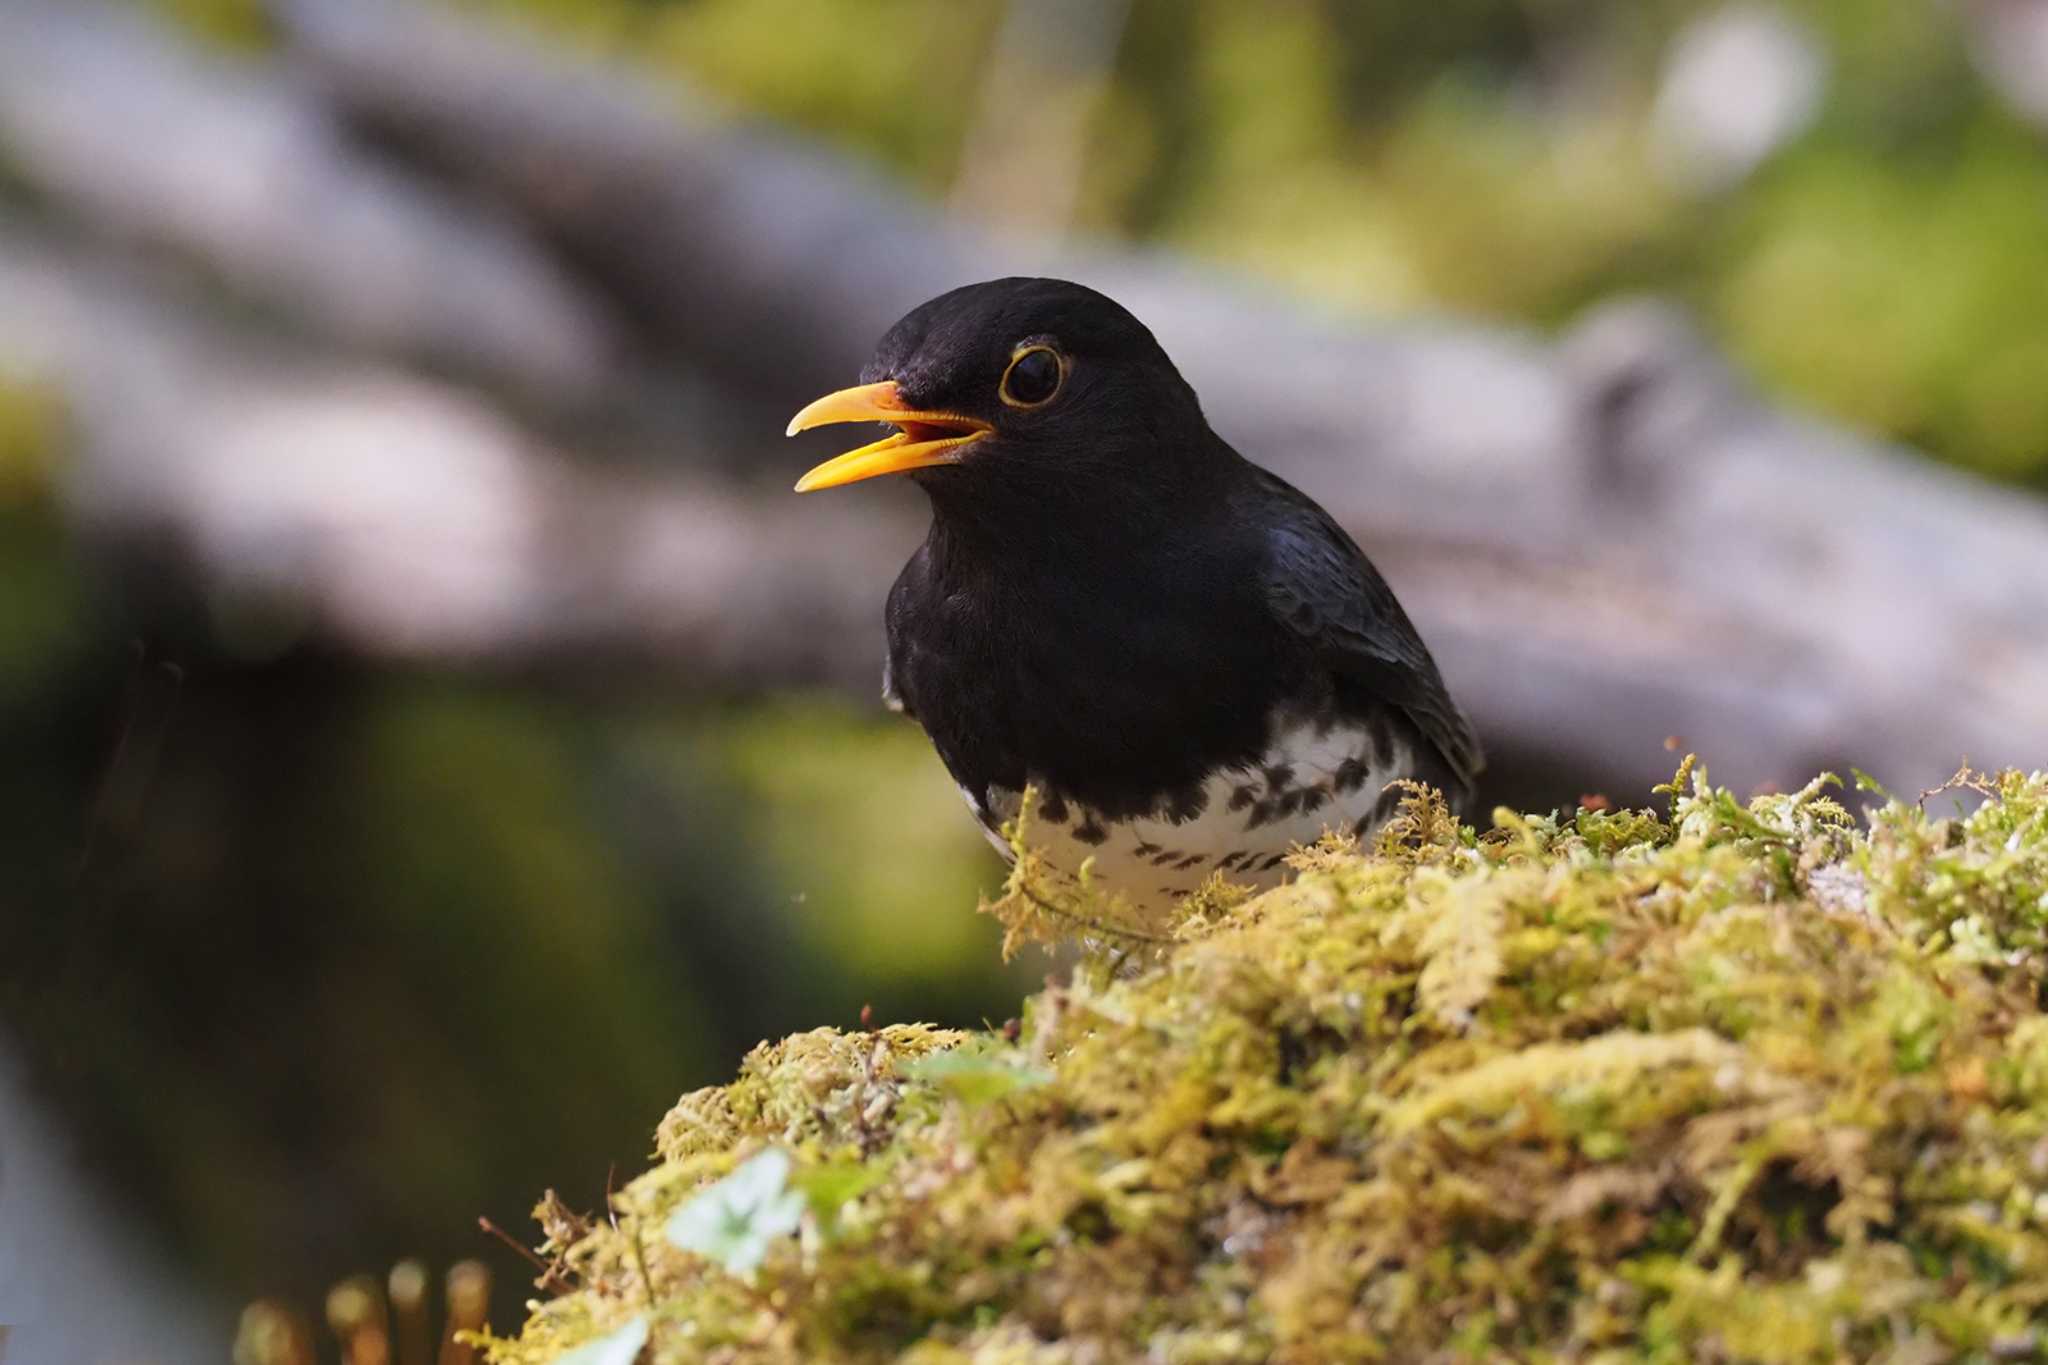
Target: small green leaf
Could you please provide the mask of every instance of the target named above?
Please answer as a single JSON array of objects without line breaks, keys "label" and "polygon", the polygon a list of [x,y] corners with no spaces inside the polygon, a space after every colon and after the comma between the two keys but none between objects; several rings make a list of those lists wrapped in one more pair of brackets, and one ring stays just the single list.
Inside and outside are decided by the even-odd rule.
[{"label": "small green leaf", "polygon": [[713,1259],[734,1275],[749,1276],[759,1267],[773,1241],[797,1230],[807,1201],[801,1192],[787,1188],[793,1162],[786,1152],[771,1147],[748,1159],[723,1179],[701,1191],[672,1216],[665,1229],[668,1240],[677,1247]]}]

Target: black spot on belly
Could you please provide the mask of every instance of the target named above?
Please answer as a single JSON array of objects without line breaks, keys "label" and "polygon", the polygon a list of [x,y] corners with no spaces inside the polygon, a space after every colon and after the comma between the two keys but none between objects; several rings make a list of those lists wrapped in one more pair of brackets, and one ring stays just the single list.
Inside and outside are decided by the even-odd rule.
[{"label": "black spot on belly", "polygon": [[1167,806],[1167,816],[1173,823],[1184,824],[1197,819],[1207,807],[1208,797],[1202,783],[1192,783],[1170,794]]},{"label": "black spot on belly", "polygon": [[1227,870],[1235,870],[1240,862],[1250,859],[1253,855],[1249,851],[1243,850],[1237,850],[1231,852],[1219,862],[1218,867]]},{"label": "black spot on belly", "polygon": [[1174,865],[1176,870],[1185,870],[1195,867],[1204,861],[1204,855],[1196,853],[1182,858]]},{"label": "black spot on belly", "polygon": [[1134,845],[1133,850],[1134,855],[1140,857],[1148,857],[1161,851],[1161,847],[1148,841],[1140,840]]},{"label": "black spot on belly", "polygon": [[1091,812],[1084,815],[1083,821],[1073,828],[1072,834],[1075,839],[1092,846],[1099,846],[1108,840],[1108,831],[1096,820],[1095,815]]},{"label": "black spot on belly", "polygon": [[1348,792],[1356,790],[1364,784],[1369,772],[1368,764],[1358,757],[1350,757],[1342,761],[1333,775],[1333,784],[1338,791]]},{"label": "black spot on belly", "polygon": [[1376,711],[1368,719],[1367,730],[1372,765],[1375,769],[1384,770],[1391,761],[1393,742],[1385,715]]},{"label": "black spot on belly", "polygon": [[1065,823],[1069,816],[1069,808],[1064,798],[1056,792],[1048,792],[1044,796],[1039,809],[1042,818],[1055,823]]},{"label": "black spot on belly", "polygon": [[1292,767],[1286,764],[1278,764],[1265,769],[1264,772],[1269,792],[1278,792],[1290,786],[1293,782],[1294,774]]},{"label": "black spot on belly", "polygon": [[1176,851],[1168,849],[1163,849],[1151,857],[1150,862],[1156,866],[1166,866],[1176,861],[1181,855]]},{"label": "black spot on belly", "polygon": [[1267,857],[1260,865],[1259,871],[1268,871],[1278,867],[1285,861],[1286,853],[1276,853]]},{"label": "black spot on belly", "polygon": [[1298,805],[1303,812],[1312,812],[1322,807],[1330,798],[1328,792],[1321,788],[1305,788],[1299,790],[1297,794],[1299,798]]},{"label": "black spot on belly", "polygon": [[1256,788],[1249,784],[1237,784],[1232,789],[1228,803],[1228,809],[1234,813],[1251,807],[1257,799]]},{"label": "black spot on belly", "polygon": [[1270,822],[1276,817],[1276,802],[1262,800],[1254,803],[1249,812],[1245,826],[1247,830],[1256,829]]}]

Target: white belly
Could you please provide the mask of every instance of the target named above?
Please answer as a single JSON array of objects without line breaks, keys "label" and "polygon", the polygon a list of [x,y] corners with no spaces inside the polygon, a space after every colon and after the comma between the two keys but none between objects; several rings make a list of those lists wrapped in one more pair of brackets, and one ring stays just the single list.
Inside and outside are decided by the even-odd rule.
[{"label": "white belly", "polygon": [[[1386,791],[1389,782],[1412,775],[1413,755],[1384,736],[1344,723],[1323,729],[1305,724],[1284,728],[1258,764],[1210,778],[1197,799],[1184,798],[1140,817],[1114,821],[1053,791],[1043,792],[1025,839],[1055,869],[1072,876],[1091,857],[1096,884],[1125,895],[1137,909],[1165,909],[1219,871],[1230,881],[1265,889],[1284,879],[1284,856],[1297,844],[1311,844],[1330,829],[1365,835],[1392,816],[1401,791]],[[990,791],[990,809],[975,808],[996,847],[1007,857],[1012,851],[996,830],[1016,815],[1021,794],[999,789]]]}]

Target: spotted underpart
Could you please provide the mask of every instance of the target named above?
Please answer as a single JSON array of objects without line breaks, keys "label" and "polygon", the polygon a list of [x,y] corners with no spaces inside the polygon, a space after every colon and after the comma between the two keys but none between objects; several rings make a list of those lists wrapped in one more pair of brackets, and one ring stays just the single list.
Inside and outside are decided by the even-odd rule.
[{"label": "spotted underpart", "polygon": [[[1395,815],[1402,793],[1388,783],[1413,774],[1412,753],[1382,727],[1341,723],[1284,725],[1259,764],[1215,774],[1198,788],[1167,794],[1148,815],[1115,821],[1058,791],[1045,791],[1026,837],[1054,868],[1071,873],[1092,857],[1097,882],[1123,892],[1142,908],[1164,908],[1219,870],[1234,881],[1260,887],[1275,885],[1285,876],[1284,859],[1293,845],[1312,842],[1329,829],[1368,835]],[[1019,793],[998,789],[984,802],[968,798],[999,851],[1010,853],[998,831],[1017,811]]]}]

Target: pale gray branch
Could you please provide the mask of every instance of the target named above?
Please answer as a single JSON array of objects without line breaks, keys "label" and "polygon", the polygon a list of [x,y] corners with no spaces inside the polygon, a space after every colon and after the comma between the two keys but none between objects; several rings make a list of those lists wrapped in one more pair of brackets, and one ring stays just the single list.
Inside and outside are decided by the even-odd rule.
[{"label": "pale gray branch", "polygon": [[0,163],[45,199],[115,245],[141,243],[183,255],[249,299],[339,341],[494,377],[541,398],[588,401],[600,386],[617,349],[613,322],[508,215],[449,192],[357,147],[323,104],[285,70],[187,47],[135,8],[89,0],[8,0],[0,6]]}]

